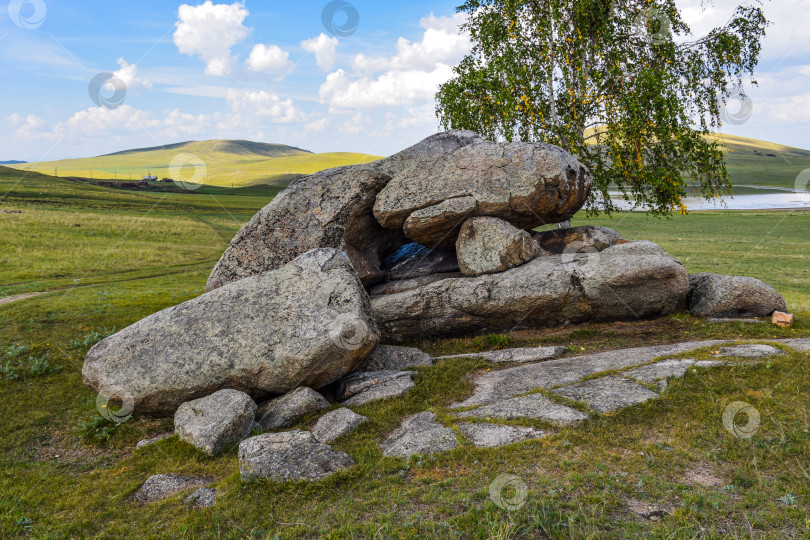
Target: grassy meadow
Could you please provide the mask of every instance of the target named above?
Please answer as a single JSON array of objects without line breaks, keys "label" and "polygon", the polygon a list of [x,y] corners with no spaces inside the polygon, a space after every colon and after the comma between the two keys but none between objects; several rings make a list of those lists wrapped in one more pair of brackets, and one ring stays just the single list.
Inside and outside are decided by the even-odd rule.
[{"label": "grassy meadow", "polygon": [[[766,362],[690,372],[657,400],[607,416],[596,416],[578,427],[558,428],[538,422],[519,421],[551,432],[545,439],[493,450],[462,446],[452,452],[407,460],[384,458],[376,444],[406,415],[428,409],[451,422],[447,406],[472,391],[464,375],[488,366],[476,360],[446,361],[420,370],[416,388],[405,397],[356,408],[373,420],[334,444],[354,457],[359,465],[316,484],[240,481],[235,448],[211,459],[173,437],[135,452],[137,440],[171,430],[172,420],[135,417],[121,426],[104,422],[96,411],[96,396],[80,382],[83,357],[93,343],[147,315],[200,295],[211,269],[237,229],[272,198],[276,190],[212,190],[190,194],[138,193],[97,187],[0,167],[0,207],[22,214],[0,214],[0,298],[36,293],[40,295],[0,304],[0,537],[342,538],[810,538],[810,372],[807,355],[793,352]],[[565,345],[575,354],[620,347],[709,338],[756,340],[810,335],[810,212],[699,212],[662,221],[631,213],[574,222],[612,226],[630,239],[651,239],[681,259],[689,270],[750,275],[768,281],[785,294],[798,322],[792,329],[743,324],[717,325],[681,313],[656,321],[584,325],[464,339],[426,341],[414,344],[433,354],[480,351],[502,346]],[[193,508],[178,496],[143,507],[131,495],[150,475],[162,473],[211,475],[217,478],[218,504],[205,510]],[[751,441],[729,436],[720,420],[724,407],[734,401],[746,401],[761,411],[762,425]],[[500,474],[516,474],[528,487],[526,505],[511,512],[494,505],[489,496],[489,484]],[[703,350],[689,357],[708,358],[713,351]],[[660,506],[653,516],[637,509]]]}]

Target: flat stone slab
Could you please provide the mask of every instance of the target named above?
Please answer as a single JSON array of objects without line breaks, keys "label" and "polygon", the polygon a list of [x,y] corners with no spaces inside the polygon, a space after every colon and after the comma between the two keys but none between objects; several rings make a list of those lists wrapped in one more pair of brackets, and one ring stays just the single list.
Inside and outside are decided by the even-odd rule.
[{"label": "flat stone slab", "polygon": [[337,392],[337,399],[342,401],[358,394],[364,391],[391,381],[402,378],[411,378],[418,373],[411,371],[403,371],[387,370],[385,371],[363,372],[354,373],[340,379]]},{"label": "flat stone slab", "polygon": [[770,345],[754,344],[747,344],[721,348],[719,353],[714,356],[719,357],[733,357],[753,359],[757,359],[775,355],[784,355],[784,351]]},{"label": "flat stone slab", "polygon": [[380,445],[384,455],[391,457],[408,457],[412,455],[433,453],[450,450],[456,448],[458,444],[453,430],[438,423],[434,413],[425,411],[406,418],[399,427],[390,434]]},{"label": "flat stone slab", "polygon": [[632,369],[621,373],[622,376],[629,377],[640,382],[653,383],[663,379],[676,378],[683,378],[690,366],[695,364],[695,359],[669,359],[645,366]]},{"label": "flat stone slab", "polygon": [[492,403],[539,389],[547,389],[572,384],[589,376],[606,371],[623,369],[649,363],[657,358],[689,352],[706,347],[714,347],[727,342],[714,340],[616,350],[589,355],[552,360],[495,371],[480,373],[474,379],[475,390],[473,396],[453,407],[467,407]]},{"label": "flat stone slab", "polygon": [[783,343],[792,348],[801,352],[805,352],[810,353],[810,338],[805,338],[801,339],[794,339],[784,340],[780,342]]},{"label": "flat stone slab", "polygon": [[694,363],[694,367],[701,368],[707,368],[712,367],[729,365],[729,362],[714,360],[706,360],[702,361],[698,361]]},{"label": "flat stone slab", "polygon": [[765,324],[767,322],[759,319],[745,318],[708,318],[707,321],[709,323],[714,323],[718,324],[740,322],[740,323],[755,324]]},{"label": "flat stone slab", "polygon": [[135,500],[141,503],[146,504],[162,500],[185,490],[205,486],[215,481],[215,478],[206,476],[200,477],[168,474],[151,475],[136,492],[134,496]]},{"label": "flat stone slab", "polygon": [[402,371],[408,368],[429,366],[433,365],[433,360],[431,356],[417,348],[386,345],[378,345],[374,352],[356,368],[355,372],[396,371]]},{"label": "flat stone slab", "polygon": [[556,389],[555,393],[566,398],[587,403],[590,407],[599,412],[604,413],[612,412],[659,397],[657,394],[640,385],[620,377],[610,376]]},{"label": "flat stone slab", "polygon": [[261,478],[279,481],[298,480],[319,480],[341,470],[354,466],[356,462],[347,454],[334,450],[329,446],[317,440],[311,432],[296,430],[288,432],[265,434],[247,439],[240,444],[238,453],[240,473],[243,481]]},{"label": "flat stone slab", "polygon": [[369,421],[369,418],[356,413],[347,408],[341,408],[330,412],[321,417],[312,429],[312,433],[317,440],[325,443],[329,443],[340,437],[349,433],[364,423]]},{"label": "flat stone slab", "polygon": [[404,395],[416,385],[410,377],[399,377],[368,388],[353,396],[344,402],[345,405],[352,406],[357,406],[364,405],[371,402],[399,397]]},{"label": "flat stone slab", "polygon": [[512,362],[519,363],[538,362],[553,359],[558,357],[566,352],[567,347],[559,346],[552,346],[548,347],[516,348],[477,353],[473,353],[436,357],[435,360],[441,360],[471,358],[482,358],[490,362],[497,363],[503,363]]},{"label": "flat stone slab", "polygon": [[458,417],[467,418],[482,418],[512,419],[527,418],[544,420],[561,425],[569,425],[587,419],[587,415],[570,407],[556,403],[540,394],[529,394],[531,395],[516,397],[468,411],[457,414]]},{"label": "flat stone slab", "polygon": [[465,423],[458,426],[466,438],[470,440],[476,447],[483,448],[499,447],[532,439],[538,439],[544,437],[547,433],[532,428],[485,423]]}]

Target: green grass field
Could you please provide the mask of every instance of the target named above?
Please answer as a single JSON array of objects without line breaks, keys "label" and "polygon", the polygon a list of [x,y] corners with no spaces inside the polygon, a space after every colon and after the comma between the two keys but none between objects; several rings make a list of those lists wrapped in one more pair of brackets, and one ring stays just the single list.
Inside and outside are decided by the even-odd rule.
[{"label": "green grass field", "polygon": [[[195,157],[192,163],[204,163],[206,171],[204,185],[230,188],[258,185],[286,185],[290,176],[310,174],[325,169],[374,161],[380,158],[364,154],[339,152],[316,154],[288,146],[259,143],[248,141],[214,140],[174,144],[161,147],[138,149],[90,158],[67,159],[18,165],[12,166],[19,170],[28,170],[61,177],[73,177],[112,180],[138,180],[150,173],[158,178],[171,177],[175,171],[170,170],[171,161],[180,154],[188,154]],[[196,169],[190,165],[179,169],[178,181],[194,179]]]},{"label": "green grass field", "polygon": [[[240,481],[235,448],[213,459],[172,438],[136,452],[133,445],[141,438],[171,430],[171,420],[137,417],[116,428],[98,421],[94,394],[81,383],[81,365],[89,347],[107,334],[156,311],[199,296],[213,265],[239,227],[272,198],[274,191],[226,190],[180,194],[130,193],[0,168],[0,208],[23,210],[21,214],[0,214],[0,296],[44,293],[0,306],[0,537],[345,538],[810,538],[810,372],[806,355],[792,353],[771,362],[692,372],[672,385],[663,398],[613,415],[595,418],[576,428],[556,429],[545,439],[491,451],[464,446],[446,454],[403,460],[382,457],[376,444],[407,414],[431,408],[446,419],[449,404],[471,392],[464,375],[484,366],[478,361],[446,361],[420,371],[416,388],[405,397],[356,408],[373,420],[334,446],[353,455],[359,466],[315,484]],[[791,330],[768,325],[711,325],[682,313],[657,321],[591,325],[518,332],[499,339],[471,338],[415,343],[430,353],[481,351],[506,339],[511,346],[565,345],[578,352],[701,338],[764,339],[810,335],[810,212],[713,212],[656,220],[637,214],[618,214],[613,218],[574,221],[611,226],[631,239],[651,239],[681,259],[689,270],[751,275],[772,283],[785,294],[798,322]],[[217,477],[218,503],[212,508],[197,511],[177,496],[142,508],[131,496],[147,477],[158,473],[203,474]],[[762,413],[761,431],[750,441],[730,437],[719,417],[729,402],[748,401]],[[495,506],[488,497],[489,483],[500,474],[517,474],[529,487],[526,505],[513,513]],[[670,513],[655,520],[641,518],[627,508],[632,501],[664,505]],[[706,487],[686,478],[696,471],[708,471],[718,484]],[[708,349],[692,357],[709,357]]]}]

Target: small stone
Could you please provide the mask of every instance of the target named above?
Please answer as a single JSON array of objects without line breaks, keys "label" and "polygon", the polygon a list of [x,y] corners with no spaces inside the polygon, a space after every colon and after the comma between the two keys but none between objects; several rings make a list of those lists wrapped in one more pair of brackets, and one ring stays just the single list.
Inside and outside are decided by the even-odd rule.
[{"label": "small stone", "polygon": [[253,425],[257,407],[254,401],[245,393],[226,388],[206,397],[184,403],[177,410],[174,417],[175,431],[181,440],[186,441],[207,454],[213,456],[250,435]]},{"label": "small stone", "polygon": [[583,226],[573,228],[562,227],[558,225],[557,229],[548,231],[531,233],[533,237],[541,249],[545,252],[559,255],[564,253],[568,247],[576,244],[580,249],[591,248],[597,251],[602,251],[612,246],[627,242],[614,230],[605,227]]},{"label": "small stone", "polygon": [[410,377],[399,377],[367,388],[345,401],[344,404],[351,406],[360,406],[375,401],[400,397],[406,394],[415,384]]},{"label": "small stone", "polygon": [[343,378],[338,382],[337,399],[341,401],[354,396],[371,387],[380,385],[393,380],[403,378],[410,378],[416,374],[416,372],[408,371],[398,371],[388,370],[386,371],[365,372],[353,373]]},{"label": "small stone", "polygon": [[166,433],[153,437],[144,439],[140,441],[136,444],[136,450],[138,450],[161,441],[169,438],[173,436],[175,432]]},{"label": "small stone", "polygon": [[468,276],[476,276],[501,272],[525,264],[533,259],[537,250],[537,246],[529,233],[514,226],[500,219],[489,217],[478,217],[467,220],[462,226],[456,244],[456,251],[461,272]]},{"label": "small stone", "polygon": [[200,508],[207,508],[214,505],[216,502],[217,494],[216,489],[208,487],[204,487],[199,489],[185,499],[186,502]]},{"label": "small stone", "polygon": [[566,398],[587,403],[590,407],[599,412],[604,413],[612,412],[659,397],[656,393],[642,386],[620,377],[608,376],[553,390],[557,394]]},{"label": "small stone", "polygon": [[247,481],[262,478],[278,481],[301,480],[320,480],[341,470],[354,466],[356,462],[347,454],[333,450],[331,447],[317,440],[311,432],[297,430],[288,432],[265,434],[247,439],[239,445],[239,464],[242,480]]},{"label": "small stone", "polygon": [[258,408],[256,416],[258,424],[265,430],[272,430],[291,427],[303,418],[309,414],[329,407],[329,403],[321,394],[307,387],[300,387],[278,398],[262,403]]},{"label": "small stone", "polygon": [[782,355],[786,353],[777,348],[769,345],[755,344],[748,344],[721,348],[715,357],[734,357],[752,359],[757,359],[775,355]]},{"label": "small stone", "polygon": [[216,480],[212,477],[197,477],[168,474],[152,475],[134,494],[135,501],[145,504],[162,500],[187,489],[205,486]]},{"label": "small stone", "polygon": [[792,326],[794,322],[794,315],[792,314],[779,311],[775,311],[772,316],[772,323],[780,327],[785,328]]},{"label": "small stone", "polygon": [[550,346],[548,347],[518,348],[508,349],[478,353],[473,353],[436,357],[435,360],[461,359],[464,358],[482,358],[490,362],[497,363],[521,363],[538,362],[556,358],[563,354],[567,351],[567,347],[559,346]]},{"label": "small stone", "polygon": [[313,436],[318,440],[324,443],[330,443],[338,438],[351,432],[364,423],[369,421],[369,418],[358,414],[347,408],[340,408],[326,414],[320,418],[312,429]]},{"label": "small stone", "polygon": [[458,445],[453,430],[438,423],[434,413],[425,411],[406,418],[399,427],[388,436],[380,445],[384,455],[391,457],[408,457],[412,455],[433,453],[455,449]]},{"label": "small stone", "polygon": [[391,371],[402,371],[408,368],[429,366],[433,365],[433,360],[430,355],[416,348],[385,345],[378,345],[370,357],[361,363],[356,370],[356,372]]},{"label": "small stone", "polygon": [[470,411],[459,413],[457,417],[488,419],[486,418],[511,419],[527,418],[544,420],[559,425],[569,425],[587,419],[587,415],[570,407],[556,403],[540,394],[531,394],[505,400],[478,408]]},{"label": "small stone", "polygon": [[531,439],[537,439],[546,436],[545,432],[531,428],[487,423],[465,423],[458,426],[461,431],[476,447],[483,448],[499,447]]}]

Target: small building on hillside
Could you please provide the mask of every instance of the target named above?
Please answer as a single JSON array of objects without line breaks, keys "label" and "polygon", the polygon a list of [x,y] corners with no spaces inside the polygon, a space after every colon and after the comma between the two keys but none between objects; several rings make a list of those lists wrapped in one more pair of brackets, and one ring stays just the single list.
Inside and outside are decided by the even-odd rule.
[{"label": "small building on hillside", "polygon": [[153,176],[149,175],[143,177],[142,181],[149,182],[154,182],[158,181],[158,180],[157,176]]}]

